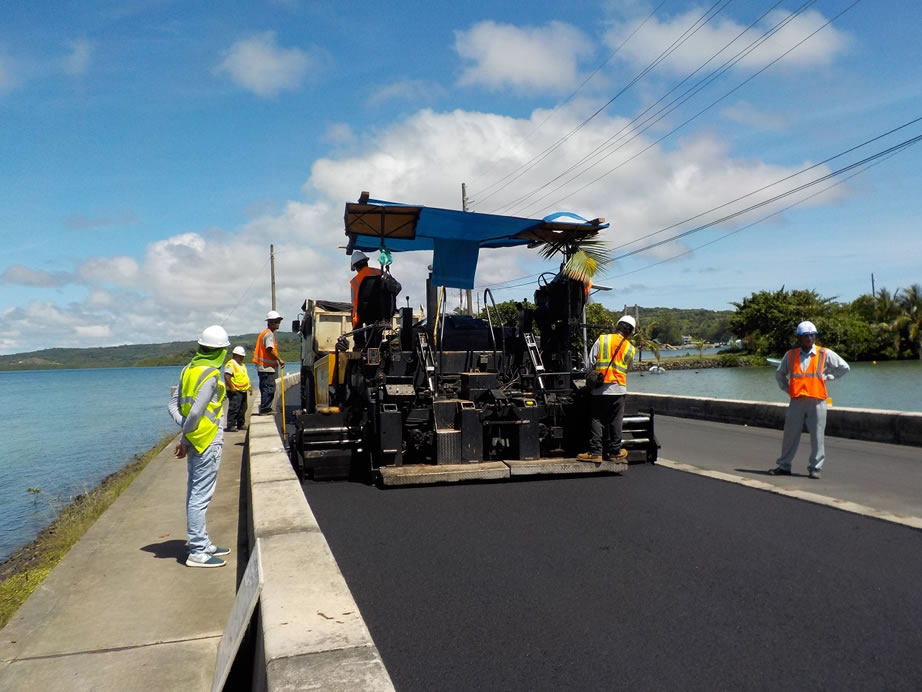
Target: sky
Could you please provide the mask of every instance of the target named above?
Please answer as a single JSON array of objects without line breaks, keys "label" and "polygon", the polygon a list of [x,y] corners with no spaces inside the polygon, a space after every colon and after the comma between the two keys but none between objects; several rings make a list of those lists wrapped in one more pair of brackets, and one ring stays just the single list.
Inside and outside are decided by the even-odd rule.
[{"label": "sky", "polygon": [[[473,211],[540,218],[560,210],[610,222],[603,236],[616,260],[594,282],[612,289],[594,297],[612,310],[628,305],[726,309],[756,291],[798,287],[846,302],[881,286],[892,290],[922,281],[921,146],[908,146],[815,184],[810,183],[922,135],[922,121],[886,134],[922,116],[922,68],[917,39],[922,3],[899,0],[703,0],[628,0],[434,3],[296,0],[196,3],[168,0],[3,3],[0,20],[0,353],[194,339],[209,324],[220,323],[232,334],[258,331],[271,304],[269,247],[274,244],[277,307],[288,322],[307,297],[347,301],[350,273],[343,228],[344,205],[367,190],[374,198],[460,210],[463,182]],[[531,298],[538,274],[558,268],[526,248],[482,251],[475,282],[477,296],[491,286],[497,300]],[[427,253],[395,253],[392,270],[413,306],[423,304]]]}]

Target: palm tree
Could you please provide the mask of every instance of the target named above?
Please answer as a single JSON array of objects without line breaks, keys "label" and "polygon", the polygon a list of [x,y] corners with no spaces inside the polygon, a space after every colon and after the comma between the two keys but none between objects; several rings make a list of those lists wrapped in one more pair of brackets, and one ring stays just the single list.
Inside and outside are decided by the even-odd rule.
[{"label": "palm tree", "polygon": [[902,312],[897,319],[901,333],[906,333],[911,351],[915,353],[922,360],[922,284],[914,284],[903,290],[903,295],[899,297],[898,302]]},{"label": "palm tree", "polygon": [[699,359],[703,359],[703,352],[705,344],[706,343],[704,339],[695,339],[694,344],[698,351],[699,355]]},{"label": "palm tree", "polygon": [[903,327],[902,313],[900,302],[901,298],[899,288],[891,295],[885,288],[881,288],[875,296],[875,313],[879,328],[882,332],[890,334],[893,351],[893,357],[899,358]]}]

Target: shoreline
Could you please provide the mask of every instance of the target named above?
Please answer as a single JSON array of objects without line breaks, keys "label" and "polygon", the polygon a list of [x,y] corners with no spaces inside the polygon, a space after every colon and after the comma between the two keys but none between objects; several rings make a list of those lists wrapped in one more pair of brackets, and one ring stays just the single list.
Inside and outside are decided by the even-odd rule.
[{"label": "shoreline", "polygon": [[155,457],[176,437],[175,432],[165,436],[147,451],[136,455],[118,470],[105,477],[90,491],[76,495],[66,504],[56,509],[54,518],[34,539],[16,549],[9,558],[0,564],[0,630],[4,626],[72,547]]}]

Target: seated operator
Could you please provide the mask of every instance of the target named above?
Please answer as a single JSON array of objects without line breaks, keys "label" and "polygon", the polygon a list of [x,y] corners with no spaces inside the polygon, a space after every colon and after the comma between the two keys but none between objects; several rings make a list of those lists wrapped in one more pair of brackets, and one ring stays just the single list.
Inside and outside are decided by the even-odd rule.
[{"label": "seated operator", "polygon": [[[367,277],[381,275],[381,270],[368,267],[368,258],[363,252],[356,250],[351,257],[351,268],[357,273],[350,281],[352,309],[352,326],[354,330],[364,326],[359,310],[359,291],[362,281]],[[356,350],[361,350],[367,342],[367,332],[360,332],[353,336],[354,345]]]}]

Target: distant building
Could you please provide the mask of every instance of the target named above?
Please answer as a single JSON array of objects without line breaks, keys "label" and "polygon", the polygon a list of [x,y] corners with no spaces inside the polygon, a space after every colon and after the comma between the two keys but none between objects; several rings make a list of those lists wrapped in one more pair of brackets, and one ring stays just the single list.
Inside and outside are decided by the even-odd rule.
[{"label": "distant building", "polygon": [[692,344],[693,338],[692,336],[688,335],[683,335],[682,337],[683,341],[683,345],[688,345]]}]

